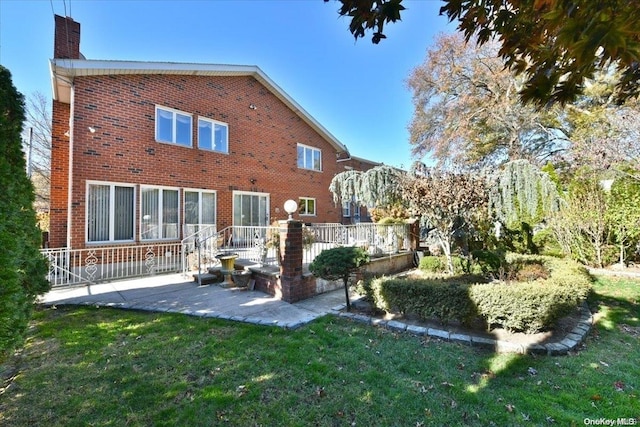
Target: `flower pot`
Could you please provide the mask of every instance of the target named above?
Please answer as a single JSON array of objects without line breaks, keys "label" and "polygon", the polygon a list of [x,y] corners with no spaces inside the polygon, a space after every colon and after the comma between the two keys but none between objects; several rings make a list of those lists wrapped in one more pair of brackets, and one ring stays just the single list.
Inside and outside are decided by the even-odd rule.
[{"label": "flower pot", "polygon": [[232,278],[235,285],[235,286],[245,288],[247,287],[252,275],[251,271],[243,270],[236,270],[232,272]]}]

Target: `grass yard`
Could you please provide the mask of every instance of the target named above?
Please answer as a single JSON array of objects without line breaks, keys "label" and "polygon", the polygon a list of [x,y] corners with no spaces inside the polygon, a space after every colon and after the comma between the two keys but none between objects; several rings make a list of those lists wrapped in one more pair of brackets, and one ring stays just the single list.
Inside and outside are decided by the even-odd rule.
[{"label": "grass yard", "polygon": [[640,422],[640,281],[600,278],[594,286],[596,293],[590,302],[598,323],[579,352],[563,357],[501,355],[468,346],[391,332],[329,316],[294,331],[179,315],[78,307],[38,310],[25,348],[15,361],[2,367],[4,377],[12,376],[0,394],[0,425],[15,426],[350,426],[506,426],[585,425],[585,419],[631,419],[629,423]]}]

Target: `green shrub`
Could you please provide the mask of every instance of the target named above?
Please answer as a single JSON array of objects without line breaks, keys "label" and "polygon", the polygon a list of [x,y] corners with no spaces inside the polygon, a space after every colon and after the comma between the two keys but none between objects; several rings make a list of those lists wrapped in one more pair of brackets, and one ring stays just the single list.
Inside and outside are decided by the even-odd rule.
[{"label": "green shrub", "polygon": [[414,314],[422,320],[438,320],[444,324],[454,321],[466,324],[472,321],[477,315],[475,306],[468,296],[471,284],[484,279],[482,277],[474,276],[453,276],[453,277],[425,279],[404,279],[383,277],[372,280],[370,286],[372,301],[377,308],[389,312],[399,312],[405,314]]},{"label": "green shrub", "polygon": [[434,256],[425,256],[420,260],[419,269],[425,272],[432,273],[444,273],[447,269],[446,264],[446,260],[444,257]]},{"label": "green shrub", "polygon": [[344,287],[347,310],[351,308],[348,289],[350,276],[358,271],[364,265],[370,262],[369,254],[360,247],[345,246],[347,247],[339,247],[323,250],[313,261],[309,266],[309,270],[314,276],[329,280],[335,280],[342,279]]},{"label": "green shrub", "polygon": [[505,265],[516,275],[527,279],[520,282],[497,282],[487,283],[483,276],[468,275],[422,279],[404,279],[384,277],[370,280],[367,285],[367,294],[376,307],[385,311],[416,315],[423,320],[438,320],[445,324],[454,321],[467,324],[479,316],[491,327],[502,327],[508,330],[534,333],[551,328],[560,318],[570,314],[587,298],[591,288],[591,277],[583,267],[573,261],[541,256],[508,255]]},{"label": "green shrub", "polygon": [[535,265],[539,265],[545,268],[549,275],[547,279],[540,278],[536,281],[512,283],[494,283],[474,286],[470,291],[470,296],[476,305],[479,313],[485,320],[489,326],[500,326],[511,331],[520,331],[528,333],[534,333],[551,328],[559,319],[569,314],[586,299],[591,289],[591,278],[585,269],[575,262],[548,257],[519,257],[512,261],[510,265],[519,265],[523,268],[528,269]]},{"label": "green shrub", "polygon": [[475,250],[471,252],[474,262],[474,266],[477,266],[477,271],[473,271],[477,273],[480,272],[485,274],[492,273],[497,273],[506,263],[503,253],[485,250]]}]

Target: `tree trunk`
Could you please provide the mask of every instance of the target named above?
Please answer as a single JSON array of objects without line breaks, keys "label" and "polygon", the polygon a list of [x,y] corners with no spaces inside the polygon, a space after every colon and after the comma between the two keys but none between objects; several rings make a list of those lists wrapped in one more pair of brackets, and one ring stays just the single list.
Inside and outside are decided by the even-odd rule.
[{"label": "tree trunk", "polygon": [[449,271],[449,274],[453,275],[454,273],[454,268],[451,253],[451,241],[442,237],[438,234],[438,238],[439,242],[447,261],[447,267]]},{"label": "tree trunk", "polygon": [[347,312],[351,310],[351,306],[350,301],[348,287],[348,280],[349,276],[348,275],[343,277],[344,287],[345,291],[346,305]]}]

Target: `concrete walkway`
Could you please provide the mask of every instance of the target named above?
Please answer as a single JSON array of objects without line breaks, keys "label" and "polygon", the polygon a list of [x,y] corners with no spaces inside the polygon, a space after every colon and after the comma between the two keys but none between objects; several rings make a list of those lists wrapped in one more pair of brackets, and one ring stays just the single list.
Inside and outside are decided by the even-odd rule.
[{"label": "concrete walkway", "polygon": [[171,274],[70,288],[55,288],[40,298],[40,303],[47,306],[64,305],[89,305],[161,312],[171,312],[206,317],[210,317],[293,329],[332,312],[336,313],[345,307],[344,289],[339,289],[293,304],[288,303],[261,292],[237,289],[228,289],[215,285],[201,286],[179,274]]}]

